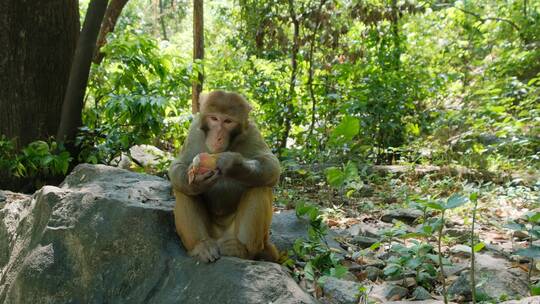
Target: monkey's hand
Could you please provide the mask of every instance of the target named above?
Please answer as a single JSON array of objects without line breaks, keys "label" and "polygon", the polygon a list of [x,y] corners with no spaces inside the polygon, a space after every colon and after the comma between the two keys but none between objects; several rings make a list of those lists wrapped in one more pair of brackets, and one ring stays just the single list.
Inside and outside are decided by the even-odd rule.
[{"label": "monkey's hand", "polygon": [[[188,169],[189,188],[191,188],[191,192],[195,194],[199,194],[205,191],[213,185],[218,179],[219,175],[217,170],[207,170],[202,173],[197,172],[197,170],[193,168],[193,163]],[[197,173],[191,173],[195,171]],[[193,178],[192,175],[190,175],[193,174]]]},{"label": "monkey's hand", "polygon": [[207,176],[208,172],[217,171],[216,162],[216,155],[212,154],[205,153],[201,153],[196,155],[193,160],[191,165],[188,169],[188,184],[192,184],[197,177],[200,183],[200,181],[204,180],[203,176]]},{"label": "monkey's hand", "polygon": [[244,159],[240,153],[236,152],[223,152],[218,154],[217,155],[217,162],[216,166],[220,173],[226,176],[230,176],[241,167]]},{"label": "monkey's hand", "polygon": [[194,257],[203,262],[213,262],[220,258],[218,244],[216,241],[209,239],[203,240],[190,251],[189,255]]}]

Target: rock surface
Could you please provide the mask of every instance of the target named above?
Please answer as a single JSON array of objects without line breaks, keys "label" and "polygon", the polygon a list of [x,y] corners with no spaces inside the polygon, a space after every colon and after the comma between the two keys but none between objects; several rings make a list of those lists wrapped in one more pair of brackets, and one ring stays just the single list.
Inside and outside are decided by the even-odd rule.
[{"label": "rock surface", "polygon": [[323,290],[325,299],[327,302],[339,304],[354,304],[359,303],[360,292],[359,288],[362,287],[360,283],[339,279],[332,277],[326,279],[323,285]]},{"label": "rock surface", "polygon": [[381,220],[385,222],[392,223],[393,221],[394,220],[398,220],[403,222],[407,224],[411,224],[421,217],[423,216],[423,212],[419,210],[415,209],[405,208],[401,208],[403,209],[397,209],[385,211],[383,215],[382,216]]},{"label": "rock surface", "polygon": [[10,304],[25,303],[270,303],[314,303],[313,299],[300,288],[281,266],[272,263],[248,261],[232,258],[223,258],[212,264],[201,264],[186,255],[174,230],[172,210],[174,202],[168,182],[158,177],[134,173],[116,168],[98,165],[79,165],[60,187],[45,186],[32,196],[13,199],[3,193],[7,199],[0,204],[0,303]]},{"label": "rock surface", "polygon": [[[514,267],[505,259],[494,257],[488,254],[478,253],[476,256],[476,281],[480,286],[476,294],[484,294],[493,299],[498,299],[502,297],[517,298],[525,297],[529,294],[527,280],[527,276],[526,272]],[[455,298],[463,298],[467,300],[472,298],[470,287],[470,271],[463,271],[455,282],[448,288],[448,293]]]},{"label": "rock surface", "polygon": [[[301,238],[308,239],[308,233],[309,221],[303,218],[299,219],[294,210],[287,210],[274,214],[271,229],[271,239],[279,250],[286,250],[292,248],[293,245],[296,239]],[[328,245],[339,253],[344,251],[336,240],[337,234],[330,229],[326,238]]]},{"label": "rock surface", "polygon": [[529,297],[518,300],[514,300],[502,302],[501,304],[536,304],[540,303],[540,296],[532,296],[534,297]]}]

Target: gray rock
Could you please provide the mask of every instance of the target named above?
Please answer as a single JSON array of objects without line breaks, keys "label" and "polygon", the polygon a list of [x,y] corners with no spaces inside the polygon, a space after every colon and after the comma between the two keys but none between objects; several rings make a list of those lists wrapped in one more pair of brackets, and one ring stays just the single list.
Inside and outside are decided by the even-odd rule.
[{"label": "gray rock", "polygon": [[413,299],[418,300],[429,300],[433,298],[431,294],[423,287],[421,286],[417,286],[414,290],[412,294]]},{"label": "gray rock", "polygon": [[0,190],[0,203],[2,203],[6,201],[6,197],[3,192],[3,191]]},{"label": "gray rock", "polygon": [[525,240],[529,238],[529,236],[527,232],[523,231],[513,231],[513,237],[517,238],[519,240]]},{"label": "gray rock", "polygon": [[408,293],[408,289],[404,287],[398,285],[392,284],[387,284],[383,292],[385,299],[390,300],[398,300],[402,299],[406,297]]},{"label": "gray rock", "polygon": [[374,192],[374,187],[368,184],[363,184],[359,190],[357,192],[359,197],[369,197],[373,196]]},{"label": "gray rock", "polygon": [[331,303],[348,304],[357,304],[360,294],[359,288],[361,287],[361,284],[355,282],[344,280],[339,279],[332,277],[330,277],[324,282],[323,287],[324,297],[328,299]]},{"label": "gray rock", "polygon": [[449,277],[455,275],[459,275],[462,271],[467,270],[470,268],[470,264],[464,263],[455,263],[455,264],[444,266],[444,272],[446,277]]},{"label": "gray rock", "polygon": [[379,239],[375,238],[368,237],[362,236],[356,236],[350,241],[354,244],[360,247],[361,248],[367,248],[380,241]]},{"label": "gray rock", "polygon": [[[527,275],[525,272],[515,268],[512,268],[510,263],[504,259],[494,257],[488,254],[476,253],[476,282],[479,286],[477,294],[483,294],[494,299],[498,299],[502,296],[507,296],[511,298],[522,297],[527,296],[529,292],[527,281]],[[463,271],[456,281],[448,288],[448,293],[454,297],[460,297],[469,300],[471,299],[470,276],[470,271]]]},{"label": "gray rock", "polygon": [[29,199],[9,202],[0,208],[0,303],[6,304],[31,303],[267,303],[314,303],[313,299],[301,289],[279,264],[242,260],[235,258],[222,258],[213,264],[202,264],[187,256],[175,232],[172,213],[174,202],[168,181],[154,176],[139,174],[116,168],[98,165],[79,165],[66,179],[60,188],[45,186]]},{"label": "gray rock", "polygon": [[382,221],[390,223],[394,220],[398,220],[408,224],[412,224],[413,223],[419,218],[423,216],[423,212],[417,209],[413,209],[406,208],[402,209],[389,210],[384,213],[381,219]]},{"label": "gray rock", "polygon": [[[388,304],[444,304],[444,301],[440,300],[434,300],[410,301],[405,300],[403,301],[388,301],[383,303]],[[455,302],[448,302],[451,304],[455,304]]]},{"label": "gray rock", "polygon": [[375,228],[365,224],[356,224],[351,226],[351,227],[347,229],[347,233],[353,237],[360,235],[361,236],[369,237],[373,238],[377,238],[379,237],[378,230]]},{"label": "gray rock", "polygon": [[174,158],[170,153],[163,151],[156,147],[151,145],[137,145],[133,146],[129,149],[129,153],[122,153],[120,156],[113,159],[110,164],[123,169],[130,169],[132,162],[136,162],[138,166],[139,165],[145,168],[153,168],[159,165],[160,163],[165,162]]},{"label": "gray rock", "polygon": [[[300,238],[307,239],[308,237],[309,220],[305,218],[298,218],[294,210],[288,210],[275,214],[274,213],[271,229],[271,239],[280,251],[281,250],[291,249],[295,241]],[[334,239],[337,235],[333,230],[329,230],[326,240],[330,247],[336,249],[340,252],[344,252],[339,243]]]},{"label": "gray rock", "polygon": [[380,269],[376,267],[372,266],[367,266],[364,271],[366,272],[366,277],[370,280],[374,282],[379,278],[382,278],[383,276],[383,271]]},{"label": "gray rock", "polygon": [[152,167],[157,165],[161,162],[172,158],[172,154],[165,152],[154,146],[150,145],[137,145],[130,148],[130,154],[132,158],[145,167]]},{"label": "gray rock", "polygon": [[540,302],[540,296],[532,296],[534,297],[529,297],[518,300],[513,300],[509,301],[501,302],[501,304],[539,304]]},{"label": "gray rock", "polygon": [[461,244],[457,244],[450,248],[450,252],[454,255],[460,256],[461,257],[468,258],[470,257],[472,252],[472,248],[469,246]]}]

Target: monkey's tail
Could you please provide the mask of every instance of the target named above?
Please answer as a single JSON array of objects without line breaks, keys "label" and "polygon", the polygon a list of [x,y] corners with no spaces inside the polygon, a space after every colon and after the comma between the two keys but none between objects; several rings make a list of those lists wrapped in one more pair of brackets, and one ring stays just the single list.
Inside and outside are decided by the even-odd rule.
[{"label": "monkey's tail", "polygon": [[263,251],[262,251],[256,255],[255,259],[258,260],[273,262],[277,263],[279,260],[280,256],[278,251],[274,244],[267,240],[264,247]]}]

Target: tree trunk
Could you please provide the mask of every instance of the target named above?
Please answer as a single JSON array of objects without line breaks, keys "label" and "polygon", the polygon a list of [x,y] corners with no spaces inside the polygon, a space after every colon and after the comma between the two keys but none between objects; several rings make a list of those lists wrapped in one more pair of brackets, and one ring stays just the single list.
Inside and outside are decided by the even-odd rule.
[{"label": "tree trunk", "polygon": [[[204,59],[204,26],[203,19],[204,15],[203,6],[203,0],[194,0],[193,3],[193,57],[194,61],[197,59]],[[193,82],[192,87],[192,113],[197,113],[199,110],[199,96],[202,90],[204,78],[203,72],[198,72],[197,80]]]},{"label": "tree trunk", "polygon": [[315,126],[316,114],[316,109],[317,101],[313,87],[314,69],[314,53],[315,49],[316,39],[321,23],[321,12],[326,0],[321,0],[317,8],[316,20],[316,25],[311,36],[310,41],[310,49],[308,55],[308,79],[307,84],[310,97],[311,101],[311,120],[310,124],[307,139],[306,137],[307,146],[311,148],[311,143],[310,139],[314,131]]},{"label": "tree trunk", "polygon": [[164,40],[168,40],[168,35],[166,30],[166,26],[164,14],[164,10],[163,5],[164,7],[163,0],[159,0],[159,11],[160,13],[159,17],[162,30],[162,35]]},{"label": "tree trunk", "polygon": [[0,83],[2,83],[0,91],[0,136],[4,134],[8,138],[16,138],[17,147],[23,146],[34,140],[45,139],[56,134],[59,123],[63,97],[67,86],[70,68],[75,49],[80,27],[78,1],[72,0],[29,1],[11,0],[2,0],[0,6]]},{"label": "tree trunk", "polygon": [[296,80],[297,72],[298,68],[297,57],[299,50],[299,37],[300,23],[295,12],[294,5],[294,0],[289,0],[289,12],[290,16],[293,26],[293,43],[291,53],[291,74],[289,83],[289,87],[288,100],[286,104],[286,110],[284,114],[284,132],[280,141],[278,149],[278,154],[281,154],[282,150],[286,148],[286,146],[290,131],[291,127],[292,119],[295,114],[294,99],[296,94],[295,89]]},{"label": "tree trunk", "polygon": [[82,125],[82,112],[84,105],[84,97],[88,79],[92,58],[96,44],[96,41],[107,6],[108,0],[92,0],[89,5],[79,40],[78,41],[73,63],[71,68],[68,86],[66,91],[62,108],[61,120],[57,135],[57,140],[64,142],[71,146],[73,143],[79,127]]},{"label": "tree trunk", "polygon": [[102,61],[104,57],[104,53],[100,52],[100,50],[106,43],[106,38],[107,34],[114,31],[115,26],[122,11],[128,0],[111,0],[106,10],[104,19],[102,23],[101,28],[99,33],[93,58],[94,63],[98,64]]}]

